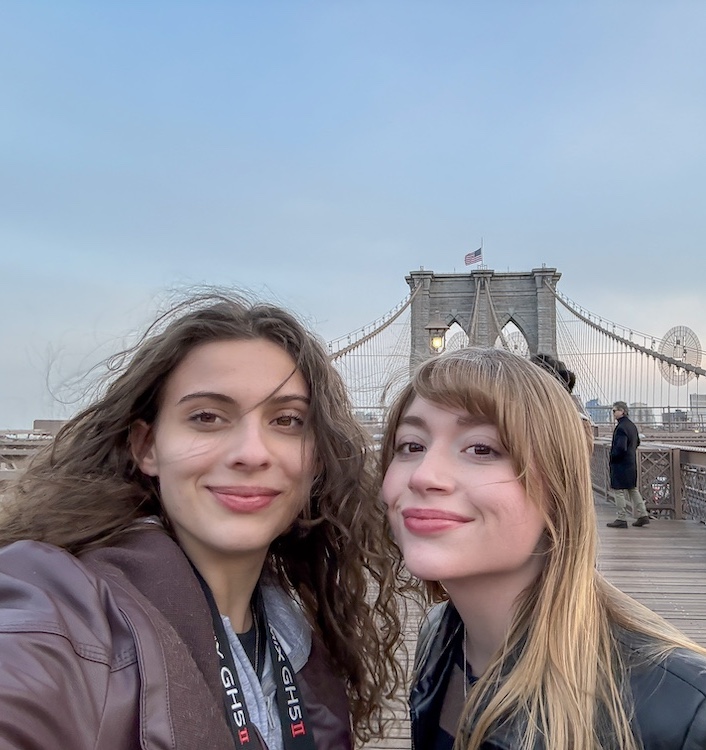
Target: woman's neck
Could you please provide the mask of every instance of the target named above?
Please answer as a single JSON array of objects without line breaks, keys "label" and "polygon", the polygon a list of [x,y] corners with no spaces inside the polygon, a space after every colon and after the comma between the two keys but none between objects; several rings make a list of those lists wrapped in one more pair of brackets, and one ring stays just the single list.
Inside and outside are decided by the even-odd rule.
[{"label": "woman's neck", "polygon": [[492,577],[480,580],[443,583],[465,626],[465,642],[466,657],[474,675],[478,677],[483,674],[497,653],[503,646],[508,635],[516,608],[518,597],[527,585],[517,586],[499,585],[498,581]]},{"label": "woman's neck", "polygon": [[255,559],[250,556],[222,559],[224,557],[200,554],[195,557],[189,555],[192,563],[198,570],[210,589],[220,614],[228,617],[234,631],[238,633],[246,632],[252,625],[251,601],[265,562],[265,556]]}]

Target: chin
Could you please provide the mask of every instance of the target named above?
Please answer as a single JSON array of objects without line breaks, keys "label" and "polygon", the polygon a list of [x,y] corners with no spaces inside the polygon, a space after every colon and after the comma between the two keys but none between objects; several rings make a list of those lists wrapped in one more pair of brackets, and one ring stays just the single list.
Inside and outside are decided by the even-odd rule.
[{"label": "chin", "polygon": [[409,560],[405,559],[405,566],[415,577],[423,581],[439,581],[448,576],[449,571],[447,566],[435,564],[433,562],[421,560]]}]

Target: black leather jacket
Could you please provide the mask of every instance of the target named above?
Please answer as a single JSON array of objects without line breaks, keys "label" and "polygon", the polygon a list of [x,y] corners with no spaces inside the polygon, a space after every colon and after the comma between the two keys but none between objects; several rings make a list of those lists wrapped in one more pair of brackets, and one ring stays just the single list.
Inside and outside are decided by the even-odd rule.
[{"label": "black leather jacket", "polygon": [[[644,750],[706,750],[706,658],[680,648],[659,662],[641,657],[637,638],[624,631],[620,637],[627,662],[638,664],[631,669],[630,682],[635,707],[633,725],[641,739]],[[453,665],[454,648],[462,636],[463,625],[453,605],[447,602],[432,609],[421,628],[415,663],[415,675],[410,696],[410,709],[412,728],[412,745],[415,750],[426,750],[432,745],[447,684]],[[494,733],[483,745],[484,750],[517,750],[523,728],[505,726]],[[544,746],[540,739],[535,747],[539,750]]]}]

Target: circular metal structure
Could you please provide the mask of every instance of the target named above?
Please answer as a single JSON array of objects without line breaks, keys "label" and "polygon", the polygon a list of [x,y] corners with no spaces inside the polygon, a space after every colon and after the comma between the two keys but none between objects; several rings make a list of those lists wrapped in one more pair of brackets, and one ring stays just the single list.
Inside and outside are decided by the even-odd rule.
[{"label": "circular metal structure", "polygon": [[695,332],[686,326],[675,326],[668,331],[660,342],[657,352],[673,361],[660,360],[660,370],[663,378],[673,385],[684,385],[694,377],[694,373],[679,366],[680,362],[695,366],[701,366],[702,350],[698,337]]},{"label": "circular metal structure", "polygon": [[458,330],[449,337],[446,343],[446,351],[455,351],[469,346],[469,337],[462,331]]},{"label": "circular metal structure", "polygon": [[[518,329],[504,334],[505,343],[509,351],[525,358],[529,358],[529,347],[523,334]],[[499,336],[496,342],[496,347],[501,347],[502,345]]]}]

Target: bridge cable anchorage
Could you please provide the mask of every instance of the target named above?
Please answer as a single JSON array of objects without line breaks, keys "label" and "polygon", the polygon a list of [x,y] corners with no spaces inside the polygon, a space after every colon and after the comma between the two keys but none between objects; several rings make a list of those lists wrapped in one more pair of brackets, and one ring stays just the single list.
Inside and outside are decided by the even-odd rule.
[{"label": "bridge cable anchorage", "polygon": [[[339,350],[333,353],[329,354],[329,359],[333,362],[358,348],[390,326],[393,322],[399,318],[402,314],[410,305],[415,296],[421,287],[421,284],[413,291],[399,309],[386,320],[384,315],[380,320],[382,321],[380,325],[359,339]],[[334,343],[335,342],[329,342],[329,347]],[[349,340],[352,334],[348,334]]]},{"label": "bridge cable anchorage", "polygon": [[570,304],[570,300],[566,299],[561,295],[545,280],[545,285],[550,289],[557,300],[568,310],[583,322],[617,342],[628,348],[649,356],[657,360],[683,369],[693,373],[698,376],[706,375],[706,370],[700,367],[666,356],[655,350],[642,346],[607,329],[591,320],[580,312]]}]

